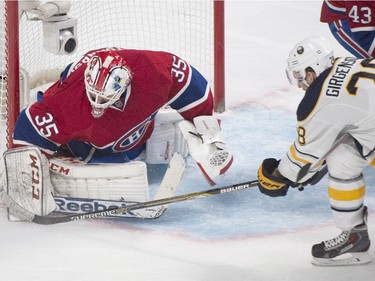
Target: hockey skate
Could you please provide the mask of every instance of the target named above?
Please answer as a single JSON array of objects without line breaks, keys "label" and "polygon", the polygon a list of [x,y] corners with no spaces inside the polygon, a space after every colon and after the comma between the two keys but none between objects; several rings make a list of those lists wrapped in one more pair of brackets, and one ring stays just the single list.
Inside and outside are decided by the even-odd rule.
[{"label": "hockey skate", "polygon": [[[371,262],[371,258],[367,252],[370,247],[370,241],[368,233],[368,229],[366,223],[359,225],[348,231],[344,231],[338,236],[332,239],[313,245],[312,250],[313,259],[312,264],[319,266],[331,266],[354,265],[366,264]],[[365,222],[366,220],[367,211],[365,207]]]}]

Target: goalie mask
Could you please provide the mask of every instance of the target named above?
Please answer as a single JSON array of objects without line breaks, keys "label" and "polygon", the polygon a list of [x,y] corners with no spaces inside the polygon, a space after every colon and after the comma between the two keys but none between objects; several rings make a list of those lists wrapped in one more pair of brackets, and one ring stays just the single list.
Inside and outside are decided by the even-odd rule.
[{"label": "goalie mask", "polygon": [[90,60],[87,65],[85,72],[85,86],[87,95],[92,107],[92,115],[97,118],[101,116],[104,112],[104,110],[117,101],[124,92],[130,83],[132,78],[132,75],[126,64],[125,60],[118,55],[112,52],[105,51],[96,53]]},{"label": "goalie mask", "polygon": [[306,73],[305,72],[306,68],[311,67],[318,76],[326,69],[332,66],[334,61],[334,57],[333,50],[325,39],[321,37],[310,37],[295,45],[289,54],[289,57],[287,61],[287,66],[286,73],[289,81],[292,85],[296,85],[300,82],[303,82],[307,84],[305,80]]}]

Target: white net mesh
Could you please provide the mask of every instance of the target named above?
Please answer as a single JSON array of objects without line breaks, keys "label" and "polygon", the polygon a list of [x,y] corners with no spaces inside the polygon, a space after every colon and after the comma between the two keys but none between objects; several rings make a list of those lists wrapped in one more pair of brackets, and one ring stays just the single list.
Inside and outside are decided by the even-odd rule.
[{"label": "white net mesh", "polygon": [[199,70],[209,78],[212,72],[213,40],[213,1],[180,1],[172,0],[168,1],[138,0],[112,0],[90,1],[77,0],[71,1],[72,7],[69,16],[78,19],[77,31],[78,43],[78,50],[72,56],[58,56],[45,52],[43,48],[42,25],[40,21],[28,21],[26,16],[22,17],[20,23],[20,46],[27,45],[28,50],[33,50],[33,54],[21,51],[21,64],[32,76],[38,71],[55,67],[59,65],[63,66],[79,55],[84,53],[91,49],[115,46],[127,48],[160,50],[173,52],[187,60],[194,66],[199,66]]},{"label": "white net mesh", "polygon": [[[76,59],[89,50],[104,47],[117,47],[168,51],[176,54],[185,59],[200,71],[213,85],[214,35],[214,5],[212,0],[200,0],[196,1],[184,0],[164,0],[160,1],[148,0],[74,0],[68,17],[78,19],[77,30],[78,46],[76,51],[70,55],[55,55],[47,52],[43,46],[43,29],[41,21],[30,20],[34,15],[27,13],[23,13],[19,21],[19,31],[20,48],[19,57],[20,65],[30,77],[31,84],[35,84],[35,77],[42,78],[53,69],[60,69]],[[0,0],[0,130],[0,147],[2,155],[5,148],[6,128],[5,124],[6,110],[6,79],[12,79],[7,77],[7,67],[6,62],[7,46],[5,38],[8,33],[5,29],[6,12],[4,0]],[[28,95],[28,86],[20,85],[21,96]],[[22,100],[21,107],[25,104]],[[47,82],[42,79],[42,83]]]}]

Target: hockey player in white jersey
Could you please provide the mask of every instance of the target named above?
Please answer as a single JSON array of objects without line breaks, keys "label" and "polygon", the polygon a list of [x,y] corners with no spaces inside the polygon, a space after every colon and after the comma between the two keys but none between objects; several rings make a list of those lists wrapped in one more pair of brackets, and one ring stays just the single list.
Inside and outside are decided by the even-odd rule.
[{"label": "hockey player in white jersey", "polygon": [[312,179],[318,168],[314,169],[299,180],[297,176],[305,164],[312,163],[321,158],[330,150],[335,141],[345,134],[350,136],[330,152],[323,163],[327,165],[329,173],[328,184],[328,192],[330,205],[336,225],[342,232],[334,238],[312,246],[313,264],[322,266],[360,264],[369,263],[371,259],[367,252],[370,246],[370,241],[366,222],[367,208],[364,204],[365,188],[365,183],[362,171],[368,165],[375,166],[375,60],[346,57],[334,59],[333,52],[327,42],[322,37],[311,37],[295,45],[289,55],[287,73],[290,82],[306,91],[297,111],[297,137],[287,153],[280,161],[272,158],[264,160],[258,171],[259,188],[262,193],[271,196],[286,196],[289,187],[297,186],[301,183],[307,183]]}]

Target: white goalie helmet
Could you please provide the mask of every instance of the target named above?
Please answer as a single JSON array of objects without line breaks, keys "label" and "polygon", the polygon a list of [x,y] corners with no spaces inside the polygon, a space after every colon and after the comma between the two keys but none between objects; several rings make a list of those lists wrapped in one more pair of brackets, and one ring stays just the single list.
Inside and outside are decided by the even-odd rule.
[{"label": "white goalie helmet", "polygon": [[95,53],[88,63],[85,72],[85,83],[86,93],[92,107],[92,113],[94,117],[99,117],[103,114],[104,110],[117,101],[124,92],[131,82],[132,76],[131,72],[127,66],[125,60],[115,53],[110,51],[103,51]]},{"label": "white goalie helmet", "polygon": [[305,80],[305,69],[310,66],[315,72],[318,77],[325,69],[326,69],[332,66],[334,61],[334,54],[332,49],[328,42],[324,38],[320,37],[311,37],[302,41],[294,46],[289,55],[287,62],[288,67],[286,69],[287,76],[291,84],[295,85]]}]

